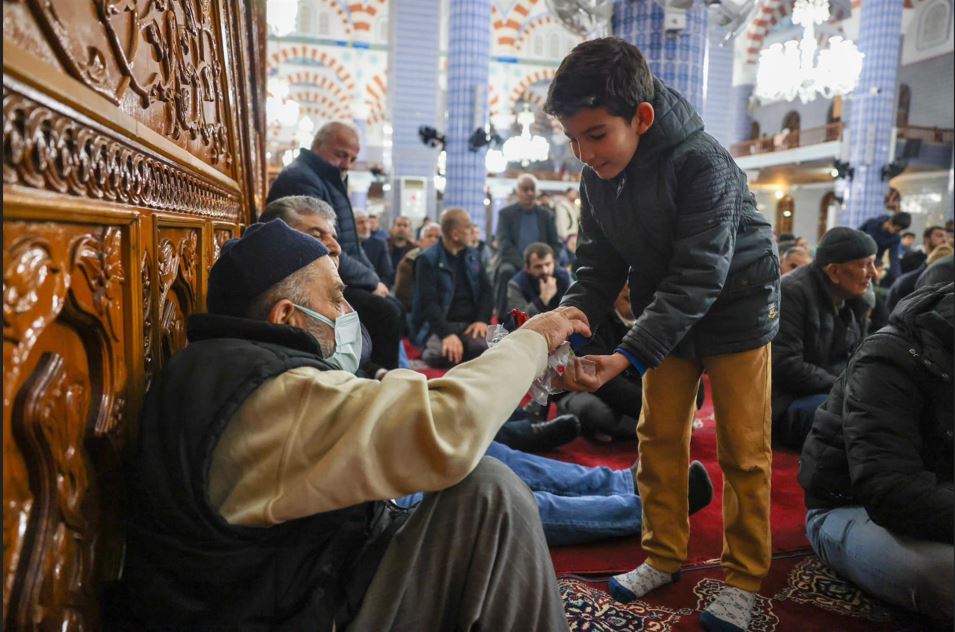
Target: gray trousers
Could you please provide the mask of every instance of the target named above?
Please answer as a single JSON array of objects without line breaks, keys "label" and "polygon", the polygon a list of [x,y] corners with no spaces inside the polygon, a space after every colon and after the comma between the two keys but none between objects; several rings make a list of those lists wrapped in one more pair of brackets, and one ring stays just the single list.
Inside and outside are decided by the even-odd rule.
[{"label": "gray trousers", "polygon": [[[486,338],[476,338],[463,332],[471,323],[457,323],[451,322],[449,325],[453,333],[461,339],[463,347],[462,363],[474,359],[488,349]],[[450,368],[454,366],[442,355],[442,340],[437,334],[432,334],[427,340],[425,348],[422,352],[422,360],[432,368]]]},{"label": "gray trousers", "polygon": [[512,631],[545,632],[568,630],[562,603],[536,505],[530,490],[501,462],[486,456],[463,482],[441,492],[427,494],[408,521],[394,536],[349,629],[358,632],[379,632],[389,630],[416,632]]}]

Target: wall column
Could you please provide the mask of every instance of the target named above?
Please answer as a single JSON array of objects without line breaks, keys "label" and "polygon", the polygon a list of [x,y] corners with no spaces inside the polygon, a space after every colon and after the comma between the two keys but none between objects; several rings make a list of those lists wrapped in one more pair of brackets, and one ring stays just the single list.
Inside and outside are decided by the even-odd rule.
[{"label": "wall column", "polygon": [[884,199],[889,184],[881,178],[882,167],[894,159],[890,154],[896,107],[896,86],[901,40],[901,27],[904,4],[898,0],[865,0],[861,8],[858,47],[865,55],[858,87],[849,97],[849,162],[854,171],[846,207],[839,215],[839,224],[856,228],[867,219],[885,213]]},{"label": "wall column", "polygon": [[615,0],[612,22],[612,34],[637,46],[646,58],[652,73],[670,87],[680,92],[701,115],[704,107],[703,96],[705,80],[704,71],[706,52],[707,11],[703,3],[695,3],[686,12],[686,27],[671,35],[666,32],[664,26],[664,10],[656,0]]},{"label": "wall column", "polygon": [[485,157],[486,146],[475,152],[469,151],[468,140],[475,129],[486,125],[488,113],[487,87],[489,73],[492,0],[453,0],[450,4],[447,87],[448,122],[446,136],[447,165],[444,207],[461,207],[469,213],[474,223],[484,227],[487,208],[484,204],[486,177]]},{"label": "wall column", "polygon": [[[440,4],[429,0],[392,0],[389,11],[390,29],[389,73],[390,115],[392,130],[391,160],[393,177],[392,190],[393,200],[391,216],[394,217],[405,212],[400,206],[402,177],[422,178],[425,182],[426,215],[435,217],[436,196],[434,184],[439,150],[426,147],[419,138],[418,130],[422,125],[440,129],[437,103],[439,95]],[[415,217],[415,226],[421,220]]]}]

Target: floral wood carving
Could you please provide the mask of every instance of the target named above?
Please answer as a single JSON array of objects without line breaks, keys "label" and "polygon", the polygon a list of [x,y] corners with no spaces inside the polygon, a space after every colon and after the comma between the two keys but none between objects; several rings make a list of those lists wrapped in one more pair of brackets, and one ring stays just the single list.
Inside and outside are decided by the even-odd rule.
[{"label": "floral wood carving", "polygon": [[122,262],[122,232],[117,227],[104,228],[102,239],[98,239],[92,235],[87,235],[79,239],[74,245],[73,263],[84,273],[92,297],[93,307],[98,314],[106,317],[109,332],[115,342],[119,340],[118,327],[121,316],[121,297],[120,290],[125,278]]},{"label": "floral wood carving", "polygon": [[170,230],[171,237],[165,237],[160,240],[157,259],[159,274],[159,326],[160,346],[158,359],[160,367],[175,352],[185,347],[187,341],[186,330],[186,321],[196,305],[197,261],[198,255],[199,231],[187,230]]},{"label": "floral wood carving", "polygon": [[4,84],[3,107],[3,176],[5,184],[16,184],[71,195],[199,215],[216,219],[232,219],[242,216],[238,195],[196,175],[192,172],[147,152],[119,134],[55,111],[13,91]]},{"label": "floral wood carving", "polygon": [[90,393],[85,376],[73,374],[62,357],[55,353],[44,353],[36,368],[19,393],[12,416],[12,429],[28,466],[28,476],[33,498],[27,521],[26,539],[13,584],[10,600],[11,627],[15,629],[43,629],[49,627],[80,630],[90,627],[83,614],[95,598],[93,576],[96,559],[97,539],[96,535],[97,503],[89,497],[91,468],[83,447],[86,413],[90,403]]},{"label": "floral wood carving", "polygon": [[148,251],[144,251],[141,262],[143,302],[143,349],[145,380],[145,384],[147,391],[153,374],[153,364],[154,360],[153,351],[152,276],[152,263]]},{"label": "floral wood carving", "polygon": [[162,133],[175,141],[184,135],[206,147],[210,164],[231,167],[233,159],[225,123],[227,119],[224,92],[223,52],[217,39],[212,4],[207,0],[27,0],[28,5],[52,48],[68,73],[115,104],[120,104],[127,91],[135,93],[140,107],[146,110],[157,104],[164,108]]},{"label": "floral wood carving", "polygon": [[214,231],[213,246],[213,253],[208,268],[211,269],[212,265],[217,261],[221,253],[221,246],[227,241],[233,237],[233,229],[219,229]]}]

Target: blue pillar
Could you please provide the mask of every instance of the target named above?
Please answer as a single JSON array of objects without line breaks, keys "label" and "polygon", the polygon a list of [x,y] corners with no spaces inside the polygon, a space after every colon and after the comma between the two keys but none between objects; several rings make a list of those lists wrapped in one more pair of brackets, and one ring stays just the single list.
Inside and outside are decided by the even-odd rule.
[{"label": "blue pillar", "polygon": [[490,56],[492,0],[454,0],[450,3],[447,90],[448,122],[446,136],[447,165],[444,207],[459,207],[467,210],[476,224],[484,226],[486,214],[484,203],[486,176],[485,158],[486,146],[473,153],[468,147],[468,139],[477,127],[484,127],[487,120],[487,90]]},{"label": "blue pillar", "polygon": [[721,45],[726,30],[711,24],[707,33],[706,75],[704,89],[704,110],[702,114],[706,130],[726,148],[738,141],[734,138],[733,129],[734,101],[726,99],[733,82],[734,42],[732,39]]},{"label": "blue pillar", "polygon": [[849,163],[854,169],[854,176],[850,186],[846,209],[839,214],[839,224],[857,228],[865,219],[885,213],[884,198],[889,184],[881,179],[881,168],[893,159],[890,153],[896,105],[896,84],[900,50],[903,3],[898,0],[865,0],[861,8],[858,47],[865,56],[858,86],[848,99],[851,118],[849,124]]},{"label": "blue pillar", "polygon": [[753,93],[754,88],[753,84],[733,85],[730,95],[732,112],[732,143],[737,143],[751,139],[752,125],[753,120],[748,109],[749,100]]},{"label": "blue pillar", "polygon": [[666,33],[664,27],[664,9],[654,0],[615,0],[612,27],[613,34],[637,46],[645,56],[653,74],[682,94],[698,112],[703,113],[704,70],[706,53],[707,12],[702,3],[695,3],[686,12],[686,27],[673,34]]},{"label": "blue pillar", "polygon": [[424,178],[426,184],[427,216],[435,217],[435,195],[434,180],[439,149],[426,147],[419,138],[418,127],[425,126],[441,129],[443,122],[438,115],[438,82],[441,14],[433,0],[392,0],[389,11],[391,24],[390,37],[389,73],[390,117],[393,131],[391,152],[393,181],[392,186],[393,203],[392,217],[400,215],[400,177]]}]

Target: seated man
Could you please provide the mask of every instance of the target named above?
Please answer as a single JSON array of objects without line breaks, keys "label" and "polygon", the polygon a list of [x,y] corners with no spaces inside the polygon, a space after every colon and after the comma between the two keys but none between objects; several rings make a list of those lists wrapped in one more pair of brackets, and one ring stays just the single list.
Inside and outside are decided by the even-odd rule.
[{"label": "seated man", "polygon": [[952,253],[947,245],[944,228],[940,226],[931,226],[923,232],[923,250],[913,252],[922,255],[920,263],[907,271],[906,271],[893,282],[887,296],[887,307],[891,311],[900,300],[915,290],[916,284],[921,274],[933,263],[939,259]]},{"label": "seated man", "polygon": [[817,555],[838,573],[880,599],[940,621],[951,631],[955,580],[953,537],[955,530],[955,493],[953,487],[953,323],[955,312],[952,282],[919,289],[898,303],[887,326],[864,341],[817,413],[801,455],[799,481],[805,491],[807,537]]},{"label": "seated man", "polygon": [[442,235],[440,242],[422,253],[415,262],[415,287],[412,304],[412,340],[423,349],[422,358],[430,367],[445,368],[476,357],[487,349],[486,334],[493,307],[490,282],[475,250],[469,247],[471,222],[468,213],[462,209],[447,209],[441,213],[440,223]]},{"label": "seated man", "polygon": [[404,255],[417,246],[414,241],[411,225],[411,220],[405,216],[399,215],[395,219],[386,242],[391,263],[393,269],[396,273],[400,262]]},{"label": "seated man", "polygon": [[[495,432],[546,365],[546,357],[574,332],[590,333],[579,314],[543,313],[475,362],[450,370],[444,379],[428,382],[419,372],[390,371],[382,381],[359,379],[352,374],[361,347],[357,316],[344,299],[342,283],[322,243],[278,221],[250,225],[241,238],[227,241],[208,278],[208,314],[193,315],[188,323],[189,345],[172,358],[152,383],[143,407],[136,453],[130,461],[127,543],[119,600],[125,607],[113,629],[174,629],[567,630],[562,604],[535,504],[525,485],[497,460],[482,458]],[[410,514],[381,501],[419,491],[430,492]]]},{"label": "seated man", "polygon": [[[397,368],[402,326],[404,315],[400,304],[388,295],[388,291],[372,268],[362,263],[342,246],[339,273],[346,286],[346,299],[358,312],[371,337],[372,345],[371,361],[374,365],[370,374]],[[316,226],[316,222],[330,222],[337,232],[339,216],[329,204],[311,196],[289,196],[275,199],[267,205],[260,217],[260,222],[267,222],[279,217],[295,229],[321,239],[321,230]]]},{"label": "seated man", "polygon": [[557,268],[553,250],[547,243],[533,242],[524,249],[524,269],[514,275],[508,283],[506,312],[498,317],[500,321],[506,320],[513,309],[518,309],[530,316],[556,308],[571,282],[569,273],[564,268]]},{"label": "seated man", "polygon": [[394,289],[395,296],[409,315],[412,310],[412,303],[414,288],[414,264],[420,253],[431,247],[439,241],[441,234],[441,230],[439,225],[432,223],[424,227],[418,242],[418,246],[409,250],[401,260],[396,268],[396,279]]},{"label": "seated man", "polygon": [[361,212],[354,212],[356,231],[361,246],[377,274],[383,283],[390,288],[394,282],[394,270],[385,240],[374,236],[370,224],[370,216]]},{"label": "seated man", "polygon": [[797,245],[791,245],[784,250],[780,249],[780,273],[785,274],[801,266],[811,263],[812,259],[806,249]]},{"label": "seated man", "polygon": [[781,283],[780,329],[772,345],[772,410],[773,442],[780,446],[799,451],[810,428],[815,410],[825,399],[837,376],[845,367],[851,354],[866,335],[869,308],[864,296],[875,274],[874,262],[876,245],[872,238],[860,231],[846,227],[835,227],[825,233],[819,243],[813,263],[800,267],[784,276]]}]

